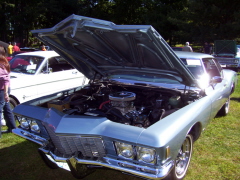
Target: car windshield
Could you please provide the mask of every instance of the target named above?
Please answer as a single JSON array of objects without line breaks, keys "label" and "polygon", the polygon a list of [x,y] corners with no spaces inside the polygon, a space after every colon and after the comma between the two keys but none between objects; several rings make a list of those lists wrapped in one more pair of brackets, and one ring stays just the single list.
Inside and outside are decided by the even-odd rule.
[{"label": "car windshield", "polygon": [[12,72],[16,72],[28,74],[35,74],[37,70],[42,62],[44,58],[42,57],[37,56],[21,55],[17,55],[19,56],[15,56],[9,63],[10,63],[10,67]]},{"label": "car windshield", "polygon": [[198,79],[204,74],[204,69],[202,65],[200,60],[198,59],[193,59],[181,58],[181,59],[184,63],[194,76],[197,80]]}]

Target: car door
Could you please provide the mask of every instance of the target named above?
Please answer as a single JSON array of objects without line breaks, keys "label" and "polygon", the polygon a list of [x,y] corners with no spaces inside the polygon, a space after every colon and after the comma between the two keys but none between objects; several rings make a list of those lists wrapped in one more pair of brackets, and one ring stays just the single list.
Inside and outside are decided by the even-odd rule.
[{"label": "car door", "polygon": [[38,95],[39,97],[47,95],[64,90],[73,88],[81,86],[86,83],[86,79],[85,76],[73,67],[66,61],[63,58],[59,57],[51,57],[53,58],[49,58],[47,63],[43,66],[41,71],[38,76],[39,81],[38,90]]},{"label": "car door", "polygon": [[[206,70],[210,77],[210,83],[208,87],[207,87],[205,91],[208,97],[209,96],[211,98],[212,104],[212,109],[211,118],[214,118],[217,113],[222,106],[227,100],[230,94],[229,95],[228,83],[229,83],[223,76],[222,68],[218,66],[218,65],[214,58],[207,58],[202,60],[205,66]],[[214,80],[214,78],[218,78],[218,81]]]}]

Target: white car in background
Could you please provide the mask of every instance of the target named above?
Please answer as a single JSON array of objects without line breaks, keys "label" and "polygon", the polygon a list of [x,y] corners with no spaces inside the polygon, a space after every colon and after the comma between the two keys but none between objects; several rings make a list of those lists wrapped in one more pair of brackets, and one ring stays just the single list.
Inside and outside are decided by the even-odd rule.
[{"label": "white car in background", "polygon": [[15,56],[10,62],[11,72],[11,85],[10,102],[12,109],[19,104],[39,97],[51,94],[56,92],[73,88],[78,87],[87,83],[86,77],[66,61],[54,51],[37,51],[33,52],[23,53]]}]

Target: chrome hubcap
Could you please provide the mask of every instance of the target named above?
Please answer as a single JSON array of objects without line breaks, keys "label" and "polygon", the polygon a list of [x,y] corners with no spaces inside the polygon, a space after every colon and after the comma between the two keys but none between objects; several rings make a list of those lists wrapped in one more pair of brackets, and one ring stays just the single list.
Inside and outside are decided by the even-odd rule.
[{"label": "chrome hubcap", "polygon": [[182,178],[185,174],[187,170],[191,157],[192,151],[192,140],[190,135],[188,135],[185,140],[183,144],[182,145],[181,149],[179,151],[178,156],[176,160],[176,175],[178,178]]}]

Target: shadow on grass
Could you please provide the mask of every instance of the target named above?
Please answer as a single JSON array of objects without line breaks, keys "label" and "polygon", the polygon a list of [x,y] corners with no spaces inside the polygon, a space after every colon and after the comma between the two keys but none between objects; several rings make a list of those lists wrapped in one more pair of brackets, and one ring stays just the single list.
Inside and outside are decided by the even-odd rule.
[{"label": "shadow on grass", "polygon": [[[58,169],[52,169],[46,166],[38,153],[38,149],[40,146],[30,141],[22,139],[22,138],[17,136],[13,134],[4,134],[0,140],[0,179],[9,180],[41,180],[45,179],[58,180],[77,180],[72,176],[71,172],[65,170],[60,168]],[[120,180],[124,179],[129,180],[141,180],[137,178],[123,174],[120,172],[108,169],[97,169],[96,171],[83,179],[84,180],[107,180],[109,179]],[[10,145],[6,145],[7,142]]]},{"label": "shadow on grass", "polygon": [[233,101],[240,102],[240,98],[232,97],[231,96],[231,101]]}]

